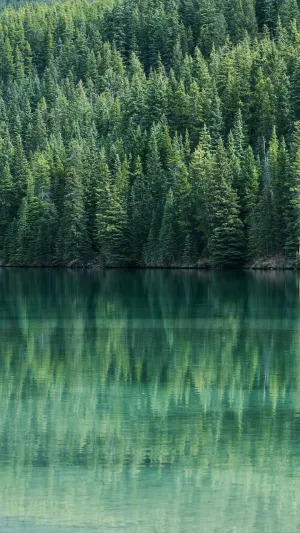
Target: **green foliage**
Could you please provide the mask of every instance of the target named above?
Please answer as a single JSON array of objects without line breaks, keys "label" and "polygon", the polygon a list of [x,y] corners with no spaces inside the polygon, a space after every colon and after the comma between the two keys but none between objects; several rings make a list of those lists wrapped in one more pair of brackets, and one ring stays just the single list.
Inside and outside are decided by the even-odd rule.
[{"label": "green foliage", "polygon": [[176,254],[177,250],[176,249],[175,221],[174,212],[174,198],[172,189],[170,189],[166,199],[160,232],[159,237],[159,264],[170,266],[175,262]]},{"label": "green foliage", "polygon": [[214,265],[219,266],[231,266],[239,264],[242,260],[244,248],[244,242],[243,225],[239,217],[239,207],[237,194],[232,185],[232,181],[229,163],[224,146],[220,139],[218,146],[214,162],[214,168],[209,185],[209,218],[210,234],[208,244],[210,256]]},{"label": "green foliage", "polygon": [[105,159],[105,155],[103,150],[100,155],[99,168],[99,185],[96,192],[97,196],[97,205],[96,218],[98,230],[98,244],[101,258],[104,264],[109,266],[126,263],[127,234],[128,224],[125,199],[124,196],[124,185],[126,188],[126,182],[127,176],[125,175],[124,168],[120,168],[116,177],[118,181],[114,182]]},{"label": "green foliage", "polygon": [[74,166],[70,166],[66,173],[65,182],[65,191],[62,217],[57,240],[57,258],[59,263],[68,263],[73,260],[77,260],[83,258],[88,258],[89,244],[86,229],[86,222],[84,208],[82,184],[78,172]]},{"label": "green foliage", "polygon": [[2,8],[7,3],[20,9],[2,9],[0,18],[0,259],[15,264],[46,264],[99,261],[107,265],[162,265],[195,263],[201,256],[219,266],[237,264],[260,255],[287,255],[295,260],[299,235],[298,126],[294,124],[300,117],[300,51],[299,10],[296,1],[200,0],[196,3],[164,0],[128,0],[122,4],[108,0],[24,4],[20,2],[0,2]]}]

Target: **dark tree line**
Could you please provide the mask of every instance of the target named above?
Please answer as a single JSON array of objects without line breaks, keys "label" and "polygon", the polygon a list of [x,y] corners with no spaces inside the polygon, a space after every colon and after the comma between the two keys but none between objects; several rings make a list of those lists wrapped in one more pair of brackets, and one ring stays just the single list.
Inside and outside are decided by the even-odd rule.
[{"label": "dark tree line", "polygon": [[36,4],[2,11],[0,17],[0,256],[4,264],[68,264],[74,261],[100,261],[106,265],[191,265],[203,257],[216,266],[237,265],[258,257],[281,256],[297,261],[297,241],[300,235],[300,51],[299,10],[296,1],[255,0],[126,0],[122,3],[76,1],[46,5]]}]

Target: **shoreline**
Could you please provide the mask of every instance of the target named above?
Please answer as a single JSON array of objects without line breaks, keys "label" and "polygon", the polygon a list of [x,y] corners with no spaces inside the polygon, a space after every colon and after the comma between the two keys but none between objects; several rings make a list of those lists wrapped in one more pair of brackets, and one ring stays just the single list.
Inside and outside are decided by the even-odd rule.
[{"label": "shoreline", "polygon": [[261,258],[245,264],[237,266],[213,266],[208,259],[200,260],[195,264],[186,265],[180,264],[175,264],[167,266],[163,265],[147,265],[143,266],[126,264],[122,265],[102,265],[101,263],[94,261],[95,262],[74,261],[64,264],[0,264],[0,268],[22,268],[27,269],[31,268],[42,269],[69,269],[83,270],[112,269],[152,270],[228,270],[241,270],[282,271],[286,270],[293,271],[297,271],[298,269],[295,261],[291,261],[281,257],[276,258]]}]

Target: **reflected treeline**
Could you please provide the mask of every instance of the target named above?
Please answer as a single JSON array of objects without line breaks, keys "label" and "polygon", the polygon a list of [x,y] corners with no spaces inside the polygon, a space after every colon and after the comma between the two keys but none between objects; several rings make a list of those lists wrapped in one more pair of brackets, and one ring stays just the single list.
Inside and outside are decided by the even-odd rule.
[{"label": "reflected treeline", "polygon": [[[0,467],[3,475],[0,490],[7,495],[18,478],[18,498],[13,507],[25,505],[27,492],[41,467],[46,473],[45,488],[49,507],[57,505],[60,487],[55,471],[58,466],[78,471],[82,466],[99,499],[107,487],[133,486],[148,473],[169,477],[171,491],[176,477],[177,499],[206,484],[225,483],[229,501],[237,485],[244,495],[251,489],[266,498],[277,497],[268,481],[270,474],[282,480],[296,472],[300,475],[299,441],[300,421],[300,333],[299,277],[293,273],[121,270],[94,272],[2,269],[0,273]],[[77,499],[68,485],[66,505],[72,515],[79,509]],[[2,506],[9,516],[9,496],[3,496]],[[258,511],[255,499],[253,513]],[[257,476],[266,476],[264,483]],[[183,489],[186,483],[192,487]]]}]

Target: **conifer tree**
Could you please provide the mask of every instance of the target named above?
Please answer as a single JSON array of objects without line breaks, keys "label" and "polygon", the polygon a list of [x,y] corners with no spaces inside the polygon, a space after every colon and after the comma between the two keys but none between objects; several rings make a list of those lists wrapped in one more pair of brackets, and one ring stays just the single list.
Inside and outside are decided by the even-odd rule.
[{"label": "conifer tree", "polygon": [[300,58],[296,58],[295,64],[293,70],[291,78],[291,94],[292,108],[293,116],[296,121],[300,120]]},{"label": "conifer tree", "polygon": [[[274,200],[274,188],[271,180],[272,178],[270,171],[269,157],[266,151],[266,145],[263,140],[263,158],[261,166],[262,182],[259,200],[254,211],[252,218],[249,236],[251,244],[250,246],[252,255],[258,257],[267,257],[273,255],[276,253],[274,237],[275,219]],[[272,238],[269,238],[270,234]]]},{"label": "conifer tree", "polygon": [[10,250],[9,261],[15,263],[23,265],[26,264],[26,252],[28,232],[29,227],[28,222],[28,200],[26,196],[22,200],[21,204],[16,221],[14,226],[15,234],[11,236],[13,243],[13,249]]},{"label": "conifer tree", "polygon": [[122,261],[126,261],[125,251],[128,244],[128,223],[127,214],[122,204],[122,200],[116,183],[112,183],[112,177],[105,159],[104,151],[100,152],[99,169],[99,183],[97,191],[97,207],[96,216],[98,232],[100,255],[104,264],[109,266],[112,265],[122,264]]},{"label": "conifer tree", "polygon": [[197,243],[197,247],[199,252],[207,253],[208,243],[210,232],[210,217],[209,186],[211,179],[213,168],[213,160],[210,148],[210,138],[205,129],[200,143],[192,155],[190,167],[191,199],[191,214],[193,222],[192,224],[194,239]]},{"label": "conifer tree", "polygon": [[152,207],[152,197],[149,184],[143,171],[142,166],[141,158],[138,156],[134,164],[133,177],[133,183],[131,188],[129,204],[130,206],[130,216],[129,220],[131,248],[132,252],[132,259],[138,264],[140,263],[143,250],[146,243],[151,224],[152,216],[151,205]]},{"label": "conifer tree", "polygon": [[[300,10],[296,0],[260,0],[202,0],[198,2],[161,0],[157,3],[127,0],[116,4],[75,0],[68,4],[43,0],[45,4],[0,11],[0,259],[18,264],[59,264],[97,262],[109,265],[125,264],[158,266],[163,260],[169,264],[196,264],[199,258],[210,258],[216,266],[236,264],[264,256],[284,255],[295,262],[299,226],[297,173],[299,136],[297,121],[300,117],[300,64],[298,59]],[[167,229],[166,210],[173,213],[171,234]]]},{"label": "conifer tree", "polygon": [[230,168],[223,142],[219,140],[214,163],[214,169],[209,187],[210,218],[209,222],[211,229],[208,246],[213,264],[217,266],[230,266],[237,265],[242,261],[244,249],[244,239],[243,226],[239,216],[239,210],[238,199],[236,193],[232,187],[232,177],[230,173]]},{"label": "conifer tree", "polygon": [[209,129],[211,140],[213,150],[216,149],[219,141],[220,136],[223,134],[223,120],[221,106],[221,101],[218,95],[216,85],[213,86],[212,92],[207,122]]},{"label": "conifer tree", "polygon": [[182,264],[183,266],[187,266],[189,267],[194,265],[196,257],[195,244],[191,235],[192,234],[187,234],[185,240],[184,248],[182,258]]},{"label": "conifer tree", "polygon": [[289,189],[286,204],[286,219],[288,230],[286,241],[286,250],[289,257],[294,258],[297,254],[297,260],[299,264],[298,249],[297,244],[299,240],[300,232],[300,123],[297,122],[292,136],[289,181]]},{"label": "conifer tree", "polygon": [[67,264],[73,261],[79,260],[88,256],[90,248],[86,230],[86,223],[84,207],[82,184],[75,166],[70,166],[67,170],[66,175],[64,200],[62,218],[58,238],[57,257],[58,261]]},{"label": "conifer tree", "polygon": [[[260,175],[258,166],[254,156],[252,148],[248,146],[242,163],[241,174],[243,177],[243,188],[241,191],[241,217],[244,222],[247,242],[247,255],[249,259],[251,256],[251,249],[255,248],[254,242],[251,245],[250,238],[250,229],[252,226],[254,220],[255,212],[259,196],[258,197],[259,191]],[[252,232],[251,235],[253,237]]]},{"label": "conifer tree", "polygon": [[159,235],[159,263],[163,265],[170,266],[175,262],[177,253],[176,241],[175,232],[174,203],[174,199],[172,189],[170,189],[166,198],[166,199],[160,232]]},{"label": "conifer tree", "polygon": [[13,214],[16,215],[18,207],[27,193],[30,172],[28,162],[26,157],[24,151],[22,140],[18,134],[12,155],[11,170],[13,181],[13,188],[14,192],[13,207],[14,211]]},{"label": "conifer tree", "polygon": [[13,190],[13,182],[11,173],[8,164],[5,164],[2,172],[0,184],[0,248],[2,248],[4,243],[5,235],[8,229],[10,223],[12,219],[12,210],[14,193]]},{"label": "conifer tree", "polygon": [[143,265],[148,266],[154,267],[155,266],[159,266],[160,259],[159,254],[159,242],[160,222],[160,218],[155,211],[153,211],[151,223],[147,239],[147,241],[144,246],[143,255]]},{"label": "conifer tree", "polygon": [[56,210],[54,204],[51,202],[45,202],[41,201],[39,208],[39,215],[35,238],[34,261],[38,266],[52,265],[55,254],[55,246],[58,230],[58,219]]}]

